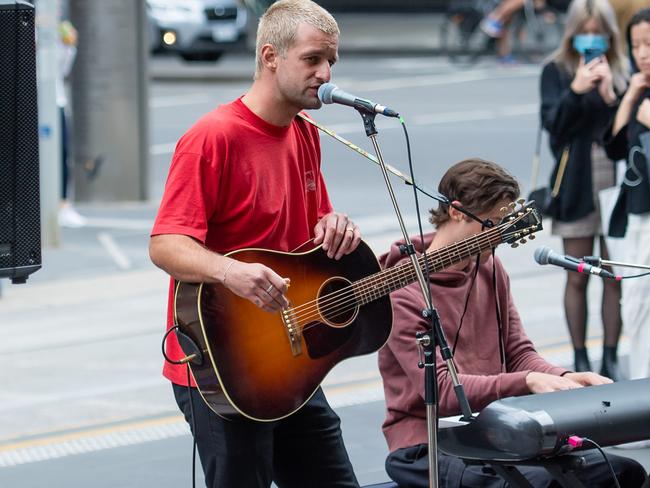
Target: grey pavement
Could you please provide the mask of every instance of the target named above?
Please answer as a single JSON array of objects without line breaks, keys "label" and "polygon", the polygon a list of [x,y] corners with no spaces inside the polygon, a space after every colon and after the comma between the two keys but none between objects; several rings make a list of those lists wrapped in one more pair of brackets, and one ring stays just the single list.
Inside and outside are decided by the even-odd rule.
[{"label": "grey pavement", "polygon": [[[159,348],[166,295],[166,277],[149,263],[146,256],[147,232],[155,211],[155,204],[107,205],[79,205],[79,209],[90,218],[89,227],[63,230],[64,244],[58,249],[45,249],[44,269],[31,277],[27,285],[4,287],[0,307],[0,330],[5,332],[0,351],[7,360],[0,406],[9,416],[0,416],[0,486],[17,487],[41,486],[45,479],[57,481],[52,486],[136,487],[145,486],[188,486],[192,444],[186,426],[176,409],[167,383],[160,375],[161,360]],[[361,483],[384,482],[383,461],[387,453],[380,429],[383,416],[382,392],[374,355],[342,362],[325,380],[324,389],[342,419],[345,441]],[[558,250],[559,241],[546,230],[538,233],[536,241],[513,250],[503,245],[499,252],[511,274],[513,292],[523,320],[543,356],[563,366],[570,366],[570,344],[545,333],[547,323],[561,320],[561,293],[564,273],[555,267],[541,268],[531,260],[536,245],[548,245]],[[357,223],[369,230],[365,238],[377,253],[383,252],[399,231],[391,219],[370,217]],[[123,268],[97,237],[103,231],[116,235],[129,267]],[[602,340],[596,310],[591,310],[590,344],[596,353]],[[637,458],[650,470],[650,448],[617,452]],[[595,303],[599,286],[592,286],[590,303]],[[622,346],[623,357],[627,346],[624,339]]]}]

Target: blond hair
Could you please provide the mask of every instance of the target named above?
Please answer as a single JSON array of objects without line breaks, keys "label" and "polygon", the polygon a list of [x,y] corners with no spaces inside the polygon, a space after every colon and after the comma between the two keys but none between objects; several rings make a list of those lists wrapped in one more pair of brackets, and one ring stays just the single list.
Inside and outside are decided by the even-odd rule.
[{"label": "blond hair", "polygon": [[257,79],[262,69],[262,47],[267,44],[272,45],[277,51],[280,56],[284,57],[288,49],[293,45],[299,25],[305,23],[310,25],[331,36],[339,36],[340,32],[336,21],[329,12],[310,0],[280,0],[270,6],[260,19],[257,32],[256,49],[256,67],[255,78]]},{"label": "blond hair", "polygon": [[549,58],[565,70],[570,76],[574,76],[580,61],[580,56],[573,46],[573,39],[580,31],[588,20],[593,18],[599,23],[605,34],[609,36],[610,47],[605,55],[612,71],[614,88],[619,94],[625,91],[629,74],[629,62],[624,53],[622,40],[617,23],[615,14],[608,0],[573,0],[569,7],[566,19],[564,33],[559,48]]}]

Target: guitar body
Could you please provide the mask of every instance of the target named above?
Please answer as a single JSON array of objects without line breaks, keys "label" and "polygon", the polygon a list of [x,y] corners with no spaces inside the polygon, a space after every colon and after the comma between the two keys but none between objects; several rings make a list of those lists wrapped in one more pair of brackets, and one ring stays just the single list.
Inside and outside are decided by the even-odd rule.
[{"label": "guitar body", "polygon": [[218,414],[225,417],[244,416],[257,421],[273,421],[287,416],[299,409],[313,394],[328,372],[344,359],[374,352],[387,342],[392,326],[392,305],[387,295],[359,307],[354,300],[351,284],[381,270],[376,257],[363,241],[354,252],[337,261],[328,258],[320,247],[305,253],[286,253],[256,249],[239,250],[228,255],[240,261],[264,264],[283,277],[291,279],[287,295],[292,313],[285,317],[282,312],[268,313],[219,284],[193,284],[178,282],[176,286],[175,319],[181,331],[191,337],[204,353],[202,365],[190,363],[193,376],[204,400]]}]

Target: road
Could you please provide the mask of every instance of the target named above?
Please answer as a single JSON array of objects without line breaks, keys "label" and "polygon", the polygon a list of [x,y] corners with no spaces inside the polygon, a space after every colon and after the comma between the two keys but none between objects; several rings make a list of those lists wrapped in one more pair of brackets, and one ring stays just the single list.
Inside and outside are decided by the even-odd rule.
[{"label": "road", "polygon": [[[160,353],[167,285],[166,277],[149,263],[146,250],[148,235],[176,140],[201,114],[244,93],[249,82],[233,77],[223,81],[197,78],[181,81],[156,81],[150,87],[151,142],[150,203],[79,206],[90,222],[84,229],[64,229],[62,248],[44,250],[44,267],[23,287],[4,286],[0,306],[1,356],[5,357],[0,395],[0,487],[43,486],[93,487],[188,486],[191,441],[175,406],[168,383],[160,375],[162,360]],[[333,81],[345,90],[392,107],[404,116],[409,132],[416,178],[426,187],[435,188],[443,172],[454,162],[474,155],[501,163],[527,186],[537,126],[539,65],[501,67],[488,61],[463,69],[435,57],[378,57],[342,59],[335,67]],[[386,480],[382,465],[386,450],[380,430],[383,413],[382,393],[375,354],[343,363],[328,376],[323,387],[341,416],[347,445],[362,483]],[[334,207],[350,213],[377,254],[383,252],[399,233],[379,168],[323,134],[323,168]],[[532,265],[532,244],[519,249],[499,251],[512,275],[513,291],[529,334],[548,358],[567,366],[571,359],[561,308],[562,271]],[[358,115],[348,107],[330,105],[312,114],[320,122],[367,150],[371,150]],[[404,172],[409,171],[404,135],[397,120],[376,118],[384,159]],[[417,228],[412,191],[393,179],[408,229]],[[596,305],[599,283],[591,287],[590,339],[597,354],[601,336]],[[246,74],[253,69],[252,58],[224,58],[224,66]],[[538,242],[558,248],[559,242],[545,230]],[[426,228],[426,209],[434,204],[423,196],[420,203]],[[551,162],[545,149],[543,160],[548,170]]]}]

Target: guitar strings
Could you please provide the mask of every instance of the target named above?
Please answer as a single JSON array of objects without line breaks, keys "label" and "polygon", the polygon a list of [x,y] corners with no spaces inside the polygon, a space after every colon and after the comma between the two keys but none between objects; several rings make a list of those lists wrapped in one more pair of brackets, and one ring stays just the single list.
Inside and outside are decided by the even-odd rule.
[{"label": "guitar strings", "polygon": [[[323,297],[288,310],[294,312],[292,319],[300,326],[313,320],[318,319],[320,315],[335,317],[358,306],[358,299],[365,299],[377,294],[377,298],[392,290],[384,284],[378,288],[377,284],[385,283],[389,277],[394,280],[401,276],[411,281],[415,272],[412,265],[405,265],[380,272],[360,280],[355,283]],[[426,255],[427,259],[436,271],[439,264],[444,269],[446,262],[452,263],[457,260],[459,251],[461,246],[458,244],[438,250],[433,254]],[[503,223],[494,228],[474,236],[474,244],[478,246],[478,250],[470,249],[469,240],[462,242],[471,255],[482,250],[482,246],[487,243],[491,244],[492,237],[503,227],[511,226],[524,216],[520,216],[513,221]],[[424,254],[418,258],[419,266],[424,263]]]},{"label": "guitar strings", "polygon": [[[321,314],[317,313],[305,318],[305,316],[301,317],[301,321],[297,321],[296,325],[300,327],[303,332],[317,326],[322,325],[326,325],[320,321],[311,325],[307,325],[317,320],[320,320]],[[359,306],[359,304],[354,296],[350,297],[348,296],[349,299],[341,306],[332,313],[329,314],[329,317],[336,317],[348,311],[353,310]],[[409,268],[413,271],[412,266],[403,266]]]},{"label": "guitar strings", "polygon": [[[344,295],[336,292],[326,296],[327,307],[317,306],[323,316],[336,317],[347,311],[352,310],[362,303],[357,299],[378,298],[390,292],[390,286],[383,284],[379,287],[375,286],[367,286],[374,282],[381,283],[388,281],[386,277],[390,276],[390,281],[396,281],[401,278],[400,283],[406,281],[406,285],[418,278],[411,262],[397,267],[370,279],[366,279],[367,283],[358,286],[360,293],[349,294],[350,286],[346,287]],[[442,269],[458,261],[458,253],[445,249],[445,253],[427,254],[428,265],[435,271]],[[471,249],[467,245],[468,257],[483,250],[481,244],[492,244],[491,236],[481,236],[480,242],[477,238],[478,249]],[[311,321],[319,316],[311,313],[313,308],[306,313],[297,314],[293,317],[299,325],[303,325],[305,321]],[[424,255],[419,257],[418,262],[422,268]],[[339,299],[333,303],[331,297],[337,294]]]},{"label": "guitar strings", "polygon": [[[289,310],[294,312],[293,318],[299,322],[305,320],[306,315],[310,319],[314,318],[313,312],[318,308],[323,312],[328,312],[332,310],[332,306],[340,304],[341,299],[351,298],[355,303],[358,298],[369,298],[378,292],[378,297],[383,295],[383,287],[378,290],[376,284],[384,282],[389,278],[394,281],[400,275],[410,280],[414,272],[412,265],[406,265],[383,271],[362,279],[354,284],[338,290],[320,299],[316,299]],[[427,256],[430,265],[437,267],[437,261],[442,261],[443,269],[446,262],[450,264],[458,260],[459,242],[451,246],[437,250]],[[481,251],[483,245],[491,243],[492,239],[501,226],[512,225],[512,223],[506,223],[488,231],[473,236],[476,244],[479,249],[475,250],[469,248],[468,241],[463,242],[470,256],[475,253]],[[350,297],[350,289],[357,287],[359,293]],[[418,262],[421,267],[424,261],[424,256],[419,256]]]}]

